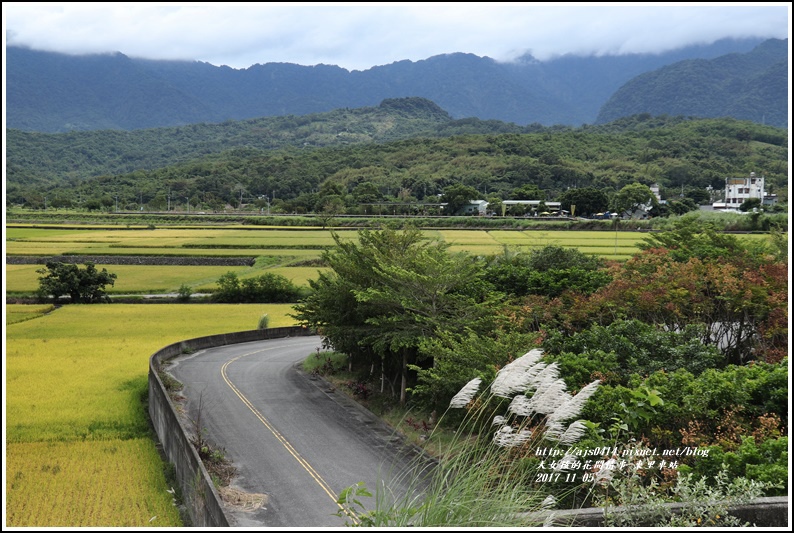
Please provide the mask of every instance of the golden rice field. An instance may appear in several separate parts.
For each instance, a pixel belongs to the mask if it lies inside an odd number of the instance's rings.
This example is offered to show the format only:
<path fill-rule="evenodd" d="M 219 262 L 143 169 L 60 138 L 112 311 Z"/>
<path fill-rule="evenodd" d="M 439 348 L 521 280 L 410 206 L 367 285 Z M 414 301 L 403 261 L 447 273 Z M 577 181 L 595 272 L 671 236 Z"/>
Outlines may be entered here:
<path fill-rule="evenodd" d="M 75 255 L 198 256 L 239 256 L 269 258 L 253 267 L 120 265 L 97 265 L 118 275 L 116 282 L 107 292 L 115 294 L 174 293 L 184 283 L 197 292 L 211 291 L 217 287 L 216 281 L 224 273 L 231 271 L 243 278 L 259 275 L 265 270 L 283 275 L 299 286 L 307 285 L 309 279 L 317 277 L 318 268 L 283 266 L 287 263 L 319 258 L 325 248 L 334 246 L 331 231 L 311 229 L 205 227 L 201 228 L 143 228 L 107 227 L 100 229 L 73 227 L 67 229 L 8 227 L 6 237 L 7 255 Z M 425 236 L 449 243 L 451 251 L 487 255 L 502 253 L 505 247 L 519 251 L 525 251 L 551 244 L 577 248 L 586 253 L 612 259 L 626 259 L 638 251 L 636 245 L 644 236 L 635 232 L 603 232 L 476 230 L 425 230 Z M 6 265 L 7 292 L 15 294 L 32 293 L 37 289 L 40 265 Z M 357 230 L 339 231 L 340 237 L 345 240 L 357 238 Z"/>
<path fill-rule="evenodd" d="M 233 272 L 241 279 L 258 276 L 268 272 L 284 276 L 297 286 L 308 286 L 308 279 L 316 279 L 319 271 L 326 269 L 315 267 L 290 267 L 278 266 L 262 268 L 239 266 L 199 266 L 145 265 L 110 265 L 96 264 L 99 270 L 104 269 L 118 276 L 113 286 L 106 287 L 109 294 L 145 294 L 176 293 L 182 284 L 189 285 L 194 292 L 208 292 L 217 288 L 217 279 L 227 272 Z M 6 265 L 6 291 L 10 294 L 37 292 L 40 274 L 38 272 L 44 265 Z"/>
<path fill-rule="evenodd" d="M 92 255 L 240 256 L 287 255 L 299 258 L 319 257 L 323 249 L 335 245 L 329 230 L 268 228 L 244 229 L 218 228 L 180 228 L 130 229 L 118 227 L 114 229 L 48 229 L 12 227 L 7 230 L 6 243 L 8 255 L 54 255 L 63 254 Z M 518 250 L 525 250 L 550 244 L 580 248 L 583 252 L 616 259 L 626 259 L 637 251 L 636 243 L 642 240 L 643 234 L 636 232 L 591 231 L 587 232 L 530 230 L 517 231 L 501 230 L 425 230 L 427 237 L 443 240 L 451 245 L 451 250 L 487 255 L 500 253 L 505 246 Z M 356 239 L 358 233 L 352 229 L 337 232 L 343 240 Z"/>
<path fill-rule="evenodd" d="M 157 453 L 143 402 L 147 394 L 148 359 L 157 349 L 179 340 L 218 333 L 254 329 L 261 314 L 268 313 L 271 327 L 294 325 L 289 304 L 159 304 L 153 305 L 116 304 L 110 305 L 67 305 L 44 315 L 42 306 L 6 305 L 6 525 L 10 527 L 80 526 L 101 527 L 130 526 L 182 526 L 164 475 L 164 466 Z M 12 323 L 12 317 L 38 313 L 38 318 Z"/>
<path fill-rule="evenodd" d="M 55 309 L 55 306 L 51 304 L 43 304 L 41 305 L 16 305 L 6 306 L 6 325 L 13 324 L 39 317 Z"/>

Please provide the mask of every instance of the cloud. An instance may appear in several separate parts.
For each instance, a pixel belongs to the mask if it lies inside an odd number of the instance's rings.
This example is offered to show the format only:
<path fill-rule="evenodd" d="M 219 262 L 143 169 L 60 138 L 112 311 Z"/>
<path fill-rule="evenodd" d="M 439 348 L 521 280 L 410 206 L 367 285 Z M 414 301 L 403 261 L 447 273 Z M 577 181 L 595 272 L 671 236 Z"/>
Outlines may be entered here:
<path fill-rule="evenodd" d="M 324 63 L 360 70 L 405 59 L 419 60 L 443 53 L 464 52 L 508 61 L 529 52 L 541 60 L 567 53 L 584 55 L 663 51 L 695 43 L 708 43 L 724 37 L 788 37 L 790 22 L 790 4 L 758 5 L 752 4 L 646 5 L 467 3 L 325 4 L 235 3 L 165 4 L 149 3 L 67 3 L 61 4 L 5 2 L 2 9 L 7 43 L 74 54 L 118 51 L 132 57 L 197 60 L 243 69 L 255 63 L 286 62 L 308 65 Z"/>

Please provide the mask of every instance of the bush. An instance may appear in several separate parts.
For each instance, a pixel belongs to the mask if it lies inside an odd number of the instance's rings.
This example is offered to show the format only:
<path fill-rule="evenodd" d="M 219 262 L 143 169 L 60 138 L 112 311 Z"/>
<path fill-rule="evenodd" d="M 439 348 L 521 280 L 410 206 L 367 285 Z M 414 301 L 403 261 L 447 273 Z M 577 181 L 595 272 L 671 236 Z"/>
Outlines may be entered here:
<path fill-rule="evenodd" d="M 268 329 L 269 325 L 269 318 L 268 314 L 264 314 L 259 318 L 257 329 L 261 330 Z"/>
<path fill-rule="evenodd" d="M 214 293 L 212 299 L 217 302 L 224 303 L 289 303 L 297 301 L 300 293 L 298 287 L 285 277 L 274 273 L 266 273 L 257 277 L 240 280 L 234 272 L 227 272 L 218 279 L 219 290 Z"/>
<path fill-rule="evenodd" d="M 178 288 L 178 293 L 177 300 L 180 302 L 188 302 L 190 299 L 192 294 L 192 290 L 190 286 L 184 283 Z"/>
<path fill-rule="evenodd" d="M 606 326 L 593 326 L 581 332 L 570 335 L 552 331 L 543 344 L 548 359 L 560 363 L 563 377 L 571 386 L 579 386 L 590 381 L 594 373 L 615 376 L 608 381 L 626 384 L 631 374 L 647 375 L 659 370 L 670 372 L 683 368 L 697 375 L 709 368 L 725 367 L 725 359 L 716 347 L 705 345 L 700 340 L 702 332 L 699 327 L 692 325 L 679 332 L 665 331 L 653 325 L 634 320 L 618 321 Z"/>
<path fill-rule="evenodd" d="M 745 477 L 749 479 L 769 484 L 767 495 L 785 495 L 788 477 L 788 437 L 769 439 L 757 444 L 753 436 L 743 436 L 741 445 L 735 451 L 726 451 L 720 446 L 711 446 L 707 448 L 709 455 L 702 457 L 692 468 L 682 464 L 679 470 L 683 473 L 692 473 L 696 476 L 709 476 L 724 470 L 730 478 Z"/>

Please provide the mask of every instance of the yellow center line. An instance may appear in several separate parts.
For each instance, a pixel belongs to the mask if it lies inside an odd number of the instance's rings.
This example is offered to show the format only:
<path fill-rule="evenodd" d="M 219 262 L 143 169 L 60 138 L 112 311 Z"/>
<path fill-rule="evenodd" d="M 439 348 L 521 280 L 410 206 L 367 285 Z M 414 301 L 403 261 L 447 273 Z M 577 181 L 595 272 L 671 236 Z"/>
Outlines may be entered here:
<path fill-rule="evenodd" d="M 277 348 L 268 348 L 243 354 L 228 361 L 221 367 L 221 374 L 224 380 L 232 390 L 249 409 L 272 434 L 307 472 L 341 510 L 345 511 L 355 522 L 359 521 L 345 509 L 342 505 L 338 503 L 337 498 L 325 480 L 320 475 L 299 453 L 285 437 L 266 419 L 237 387 L 232 383 L 227 374 L 227 369 L 230 364 L 244 357 L 276 349 Z"/>

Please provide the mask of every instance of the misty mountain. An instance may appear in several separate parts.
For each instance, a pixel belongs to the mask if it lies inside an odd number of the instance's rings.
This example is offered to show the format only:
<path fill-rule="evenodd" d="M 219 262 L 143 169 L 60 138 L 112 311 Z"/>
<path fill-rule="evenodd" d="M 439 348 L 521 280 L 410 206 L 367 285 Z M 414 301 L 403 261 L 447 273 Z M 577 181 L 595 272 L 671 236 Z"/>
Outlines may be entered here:
<path fill-rule="evenodd" d="M 456 119 L 474 117 L 484 120 L 498 120 L 523 125 L 578 125 L 594 122 L 602 105 L 624 84 L 635 76 L 687 59 L 712 59 L 729 53 L 747 53 L 762 41 L 758 39 L 722 40 L 710 45 L 692 46 L 661 54 L 634 54 L 618 56 L 565 56 L 541 62 L 528 55 L 512 63 L 500 63 L 490 58 L 461 53 L 440 55 L 416 62 L 406 60 L 361 71 L 351 71 L 331 65 L 304 66 L 286 63 L 256 64 L 243 70 L 196 61 L 164 61 L 130 58 L 121 53 L 75 56 L 8 46 L 6 53 L 7 90 L 6 127 L 29 131 L 56 132 L 107 129 L 130 130 L 265 117 L 317 113 L 343 108 L 377 106 L 383 99 L 418 96 L 432 100 Z"/>
<path fill-rule="evenodd" d="M 620 88 L 604 105 L 598 115 L 596 123 L 607 123 L 621 117 L 643 113 L 693 116 L 709 118 L 729 117 L 788 128 L 788 40 L 769 39 L 746 54 L 732 53 L 709 60 L 703 59 L 684 60 L 635 77 Z"/>

